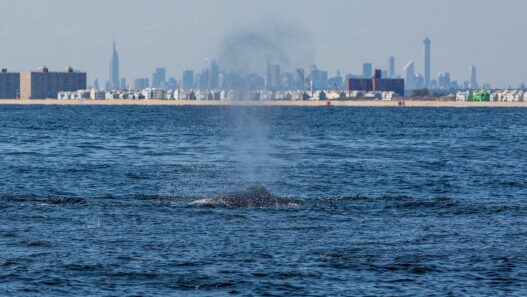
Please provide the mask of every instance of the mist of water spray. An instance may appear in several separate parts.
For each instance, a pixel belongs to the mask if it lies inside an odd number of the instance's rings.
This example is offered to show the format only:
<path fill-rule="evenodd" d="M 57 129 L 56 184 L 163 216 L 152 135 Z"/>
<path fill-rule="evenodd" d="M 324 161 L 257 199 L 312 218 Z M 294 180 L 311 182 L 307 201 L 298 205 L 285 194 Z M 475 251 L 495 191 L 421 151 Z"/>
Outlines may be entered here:
<path fill-rule="evenodd" d="M 300 27 L 272 18 L 267 18 L 260 21 L 254 26 L 250 26 L 225 36 L 221 44 L 218 61 L 223 71 L 247 74 L 253 73 L 264 74 L 269 63 L 281 65 L 284 70 L 293 70 L 299 67 L 305 67 L 313 63 L 315 55 L 313 38 L 308 31 Z M 277 168 L 273 158 L 273 144 L 271 140 L 271 124 L 264 108 L 235 108 L 230 115 L 234 124 L 232 130 L 231 148 L 238 167 L 240 186 L 255 185 L 268 186 L 273 183 L 278 175 Z"/>
<path fill-rule="evenodd" d="M 274 19 L 271 18 L 259 21 L 257 25 L 238 31 L 230 33 L 224 37 L 220 47 L 220 51 L 218 59 L 223 70 L 247 73 L 256 73 L 263 74 L 268 63 L 281 65 L 284 69 L 300 67 L 305 67 L 313 63 L 315 54 L 314 51 L 314 42 L 312 37 L 306 29 Z"/>
<path fill-rule="evenodd" d="M 267 186 L 273 183 L 276 175 L 276 167 L 273 161 L 273 154 L 274 148 L 270 137 L 271 129 L 262 108 L 256 107 L 238 107 L 230 110 L 232 118 L 233 127 L 230 142 L 235 163 L 236 163 L 239 185 L 236 186 L 245 187 L 258 185 L 263 186 Z"/>

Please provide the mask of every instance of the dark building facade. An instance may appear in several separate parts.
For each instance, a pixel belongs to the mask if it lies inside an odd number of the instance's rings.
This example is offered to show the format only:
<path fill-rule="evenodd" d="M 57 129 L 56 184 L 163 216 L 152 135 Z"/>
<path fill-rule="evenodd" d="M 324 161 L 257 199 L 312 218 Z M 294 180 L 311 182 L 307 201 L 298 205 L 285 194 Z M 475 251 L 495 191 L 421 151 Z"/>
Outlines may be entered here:
<path fill-rule="evenodd" d="M 34 72 L 22 72 L 20 75 L 20 99 L 42 99 L 57 98 L 58 93 L 62 91 L 75 91 L 87 88 L 87 73 L 76 72 L 71 68 L 67 68 L 65 72 L 49 72 L 47 68 L 43 67 Z"/>
<path fill-rule="evenodd" d="M 347 91 L 365 91 L 369 92 L 374 91 L 390 92 L 394 92 L 400 96 L 404 96 L 405 84 L 404 79 L 386 79 L 382 78 L 382 74 L 381 70 L 376 69 L 374 76 L 370 79 L 348 79 L 346 82 L 346 87 Z"/>
<path fill-rule="evenodd" d="M 5 68 L 0 68 L 0 99 L 16 99 L 19 97 L 20 87 L 20 73 L 9 73 Z"/>

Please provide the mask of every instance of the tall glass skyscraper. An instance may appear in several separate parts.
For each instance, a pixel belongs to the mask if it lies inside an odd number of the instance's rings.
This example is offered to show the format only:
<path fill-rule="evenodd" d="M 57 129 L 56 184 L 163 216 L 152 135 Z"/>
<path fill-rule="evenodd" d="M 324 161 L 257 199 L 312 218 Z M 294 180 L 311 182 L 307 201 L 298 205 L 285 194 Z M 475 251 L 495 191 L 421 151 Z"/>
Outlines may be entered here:
<path fill-rule="evenodd" d="M 113 53 L 111 58 L 110 67 L 110 85 L 112 89 L 120 89 L 120 83 L 119 62 L 119 56 L 117 52 L 116 47 L 115 40 L 113 43 Z"/>
<path fill-rule="evenodd" d="M 415 70 L 414 61 L 410 61 L 403 69 L 404 75 L 405 75 L 406 85 L 406 89 L 411 90 L 413 90 L 416 86 L 416 79 Z"/>
<path fill-rule="evenodd" d="M 152 82 L 152 87 L 155 88 L 165 88 L 166 80 L 166 69 L 163 67 L 159 67 L 158 69 L 157 67 L 153 75 Z"/>
<path fill-rule="evenodd" d="M 373 67 L 372 63 L 363 63 L 363 72 L 362 74 L 363 78 L 369 79 L 372 78 L 373 74 Z"/>
<path fill-rule="evenodd" d="M 477 70 L 475 66 L 471 66 L 470 69 L 470 89 L 475 90 L 479 88 L 478 82 L 477 79 Z"/>
<path fill-rule="evenodd" d="M 425 50 L 425 73 L 424 78 L 425 82 L 425 87 L 428 88 L 430 87 L 431 77 L 431 41 L 428 37 L 424 40 Z"/>
<path fill-rule="evenodd" d="M 389 60 L 389 69 L 388 74 L 389 78 L 395 78 L 395 57 L 391 56 Z"/>
<path fill-rule="evenodd" d="M 219 87 L 219 69 L 218 65 L 214 59 L 211 63 L 210 70 L 209 74 L 210 76 L 208 80 L 209 85 L 208 88 L 211 89 L 218 89 Z"/>

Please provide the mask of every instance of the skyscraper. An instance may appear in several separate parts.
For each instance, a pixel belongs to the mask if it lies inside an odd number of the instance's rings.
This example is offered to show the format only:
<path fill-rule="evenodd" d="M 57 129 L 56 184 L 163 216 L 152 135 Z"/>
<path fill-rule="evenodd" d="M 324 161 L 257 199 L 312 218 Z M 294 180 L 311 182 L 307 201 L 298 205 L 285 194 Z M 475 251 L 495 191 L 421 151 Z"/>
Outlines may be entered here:
<path fill-rule="evenodd" d="M 211 89 L 218 89 L 219 87 L 219 68 L 215 60 L 214 59 L 211 63 L 210 70 L 209 74 L 210 76 L 208 80 L 209 85 L 208 88 Z"/>
<path fill-rule="evenodd" d="M 194 72 L 191 70 L 185 70 L 183 73 L 182 83 L 181 87 L 184 89 L 190 89 L 194 88 Z"/>
<path fill-rule="evenodd" d="M 124 79 L 123 77 L 120 81 L 120 88 L 123 89 L 127 89 L 128 87 L 125 77 Z"/>
<path fill-rule="evenodd" d="M 134 89 L 136 90 L 140 90 L 145 89 L 149 87 L 149 79 L 147 78 L 138 78 L 134 80 Z"/>
<path fill-rule="evenodd" d="M 451 87 L 451 78 L 450 73 L 446 72 L 447 73 L 441 73 L 439 74 L 438 83 L 438 87 L 441 89 L 450 89 Z"/>
<path fill-rule="evenodd" d="M 415 88 L 415 82 L 416 78 L 415 73 L 415 65 L 413 61 L 410 61 L 403 69 L 405 77 L 406 83 L 406 89 L 411 90 Z"/>
<path fill-rule="evenodd" d="M 113 53 L 111 58 L 110 69 L 110 87 L 113 89 L 119 89 L 120 87 L 120 83 L 119 62 L 119 57 L 116 48 L 115 40 L 113 43 Z"/>
<path fill-rule="evenodd" d="M 203 90 L 208 89 L 209 87 L 210 70 L 208 69 L 204 69 L 196 76 L 196 80 L 197 88 Z"/>
<path fill-rule="evenodd" d="M 272 65 L 268 63 L 266 73 L 266 89 L 268 90 L 272 90 L 274 91 L 280 89 L 281 85 L 281 69 L 280 65 Z"/>
<path fill-rule="evenodd" d="M 470 69 L 470 89 L 474 90 L 479 88 L 477 80 L 477 69 L 475 66 L 471 66 Z"/>
<path fill-rule="evenodd" d="M 305 89 L 306 87 L 305 80 L 306 82 L 306 77 L 305 70 L 301 68 L 297 68 L 294 76 L 295 86 L 293 86 L 297 89 Z"/>
<path fill-rule="evenodd" d="M 362 73 L 363 78 L 372 78 L 373 72 L 373 67 L 371 63 L 364 63 L 363 66 L 363 75 Z"/>
<path fill-rule="evenodd" d="M 162 67 L 158 67 L 160 68 L 156 68 L 155 72 L 153 74 L 152 83 L 152 87 L 155 88 L 163 88 L 165 87 L 166 79 L 166 69 Z"/>
<path fill-rule="evenodd" d="M 320 71 L 315 64 L 311 66 L 310 80 L 310 84 L 308 87 L 312 90 L 317 90 L 317 88 L 320 89 L 321 81 L 320 77 L 321 77 Z"/>
<path fill-rule="evenodd" d="M 390 78 L 394 78 L 395 76 L 395 57 L 391 56 L 389 60 L 389 66 L 388 77 Z"/>
<path fill-rule="evenodd" d="M 425 50 L 425 68 L 424 83 L 426 88 L 430 88 L 431 74 L 431 41 L 428 37 L 424 40 Z"/>

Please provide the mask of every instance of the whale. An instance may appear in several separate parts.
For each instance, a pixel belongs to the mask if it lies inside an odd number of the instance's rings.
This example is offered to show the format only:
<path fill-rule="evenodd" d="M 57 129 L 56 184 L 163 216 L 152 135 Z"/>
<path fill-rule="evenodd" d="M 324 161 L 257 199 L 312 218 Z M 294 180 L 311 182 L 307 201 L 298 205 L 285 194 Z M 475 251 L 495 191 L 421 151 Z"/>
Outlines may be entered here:
<path fill-rule="evenodd" d="M 196 200 L 190 203 L 190 206 L 221 208 L 293 208 L 302 206 L 302 201 L 293 199 L 288 199 L 279 197 L 272 194 L 264 187 L 252 187 L 243 192 L 236 192 L 224 194 L 212 198 Z"/>

